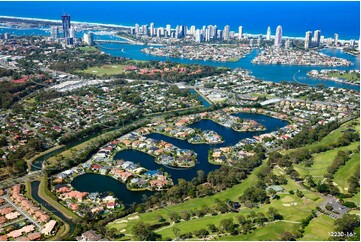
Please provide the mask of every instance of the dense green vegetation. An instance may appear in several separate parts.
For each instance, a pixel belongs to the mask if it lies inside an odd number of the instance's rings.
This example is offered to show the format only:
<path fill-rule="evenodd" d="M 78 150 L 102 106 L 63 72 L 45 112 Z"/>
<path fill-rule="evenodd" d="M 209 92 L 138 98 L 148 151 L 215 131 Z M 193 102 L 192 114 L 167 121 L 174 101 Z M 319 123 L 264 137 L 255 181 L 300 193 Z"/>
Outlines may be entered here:
<path fill-rule="evenodd" d="M 24 83 L 22 83 L 0 82 L 0 108 L 4 109 L 8 109 L 9 108 L 15 103 L 22 99 L 22 98 L 43 87 L 43 82 L 48 79 L 46 76 L 42 76 L 44 77 L 32 78 L 31 77 L 31 81 L 28 81 Z M 33 85 L 37 83 L 39 83 L 39 85 Z"/>

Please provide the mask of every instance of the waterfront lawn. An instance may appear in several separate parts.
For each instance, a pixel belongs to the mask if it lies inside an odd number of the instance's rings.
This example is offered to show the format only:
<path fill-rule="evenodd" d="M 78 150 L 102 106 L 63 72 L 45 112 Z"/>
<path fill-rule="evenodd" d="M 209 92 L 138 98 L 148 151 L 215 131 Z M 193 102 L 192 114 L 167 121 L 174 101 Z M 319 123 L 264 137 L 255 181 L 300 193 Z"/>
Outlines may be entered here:
<path fill-rule="evenodd" d="M 304 235 L 300 240 L 307 241 L 323 241 L 328 240 L 329 236 L 329 232 L 333 231 L 334 221 L 336 221 L 324 214 L 320 214 L 319 216 L 311 220 L 311 221 L 307 227 L 305 228 Z"/>
<path fill-rule="evenodd" d="M 336 72 L 329 73 L 328 76 L 332 77 L 336 77 L 342 79 L 343 79 L 350 82 L 360 83 L 360 74 L 355 72 L 347 73 L 342 73 L 335 71 Z"/>
<path fill-rule="evenodd" d="M 315 180 L 317 184 L 317 178 L 319 178 L 323 179 L 323 175 L 327 172 L 327 167 L 331 165 L 334 160 L 336 156 L 338 151 L 343 150 L 352 150 L 356 149 L 359 144 L 359 142 L 354 142 L 347 146 L 341 147 L 324 152 L 318 153 L 313 155 L 314 159 L 314 164 L 310 167 L 306 167 L 302 164 L 295 165 L 295 170 L 299 173 L 301 177 L 305 177 L 307 175 L 311 175 L 316 178 Z"/>
<path fill-rule="evenodd" d="M 356 153 L 351 156 L 351 158 L 345 165 L 340 167 L 336 173 L 335 173 L 333 181 L 335 182 L 342 193 L 347 193 L 347 189 L 349 185 L 348 183 L 348 179 L 352 176 L 353 176 L 355 171 L 360 165 L 360 153 Z"/>
<path fill-rule="evenodd" d="M 126 65 L 113 64 L 115 65 L 105 65 L 96 67 L 92 67 L 88 68 L 85 70 L 79 71 L 79 72 L 101 76 L 106 74 L 109 75 L 114 75 L 124 73 L 124 66 Z"/>

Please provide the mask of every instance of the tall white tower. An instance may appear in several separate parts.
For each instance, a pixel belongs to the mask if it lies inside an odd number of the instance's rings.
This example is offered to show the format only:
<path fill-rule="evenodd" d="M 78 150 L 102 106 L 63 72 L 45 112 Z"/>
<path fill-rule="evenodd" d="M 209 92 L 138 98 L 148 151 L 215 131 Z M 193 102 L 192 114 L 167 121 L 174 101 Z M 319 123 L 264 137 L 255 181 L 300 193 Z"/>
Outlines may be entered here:
<path fill-rule="evenodd" d="M 276 47 L 280 47 L 282 44 L 282 27 L 283 26 L 279 25 L 276 30 L 276 33 L 274 42 L 274 46 Z"/>
<path fill-rule="evenodd" d="M 311 31 L 307 31 L 305 37 L 304 43 L 304 47 L 305 49 L 309 49 L 311 47 L 312 41 L 312 33 Z"/>
<path fill-rule="evenodd" d="M 238 38 L 239 40 L 243 38 L 243 26 L 239 26 L 238 33 Z"/>
<path fill-rule="evenodd" d="M 269 25 L 267 29 L 266 40 L 270 40 L 271 38 L 271 28 Z"/>

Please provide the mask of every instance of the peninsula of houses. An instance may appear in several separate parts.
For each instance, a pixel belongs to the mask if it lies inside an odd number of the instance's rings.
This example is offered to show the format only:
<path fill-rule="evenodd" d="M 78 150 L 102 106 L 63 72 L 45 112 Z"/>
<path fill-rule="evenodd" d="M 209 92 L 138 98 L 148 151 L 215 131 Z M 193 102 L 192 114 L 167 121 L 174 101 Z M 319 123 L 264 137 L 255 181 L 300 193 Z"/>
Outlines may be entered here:
<path fill-rule="evenodd" d="M 187 58 L 193 60 L 207 60 L 223 62 L 236 62 L 240 59 L 249 54 L 252 48 L 247 45 L 240 44 L 238 45 L 221 45 L 203 44 L 201 45 L 187 45 L 177 46 L 155 47 L 150 47 L 142 49 L 141 51 L 147 54 L 158 56 L 172 57 L 177 58 Z"/>
<path fill-rule="evenodd" d="M 252 60 L 252 63 L 257 64 L 271 64 L 292 65 L 315 66 L 328 66 L 332 67 L 337 66 L 349 66 L 353 64 L 349 61 L 342 58 L 332 57 L 318 51 L 313 51 L 311 50 L 309 51 L 292 49 L 270 48 L 265 49 L 257 56 Z"/>

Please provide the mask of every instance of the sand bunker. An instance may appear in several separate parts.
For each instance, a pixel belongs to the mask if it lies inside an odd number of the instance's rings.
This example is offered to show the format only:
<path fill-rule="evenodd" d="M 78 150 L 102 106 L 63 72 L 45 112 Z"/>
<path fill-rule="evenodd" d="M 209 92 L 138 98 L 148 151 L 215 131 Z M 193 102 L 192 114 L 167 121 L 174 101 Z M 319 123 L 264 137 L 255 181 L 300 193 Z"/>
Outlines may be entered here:
<path fill-rule="evenodd" d="M 118 224 L 123 223 L 127 223 L 129 221 L 127 220 L 123 220 L 115 222 Z"/>
<path fill-rule="evenodd" d="M 136 216 L 130 217 L 127 219 L 131 220 L 135 220 L 139 219 L 139 216 L 137 214 Z"/>

